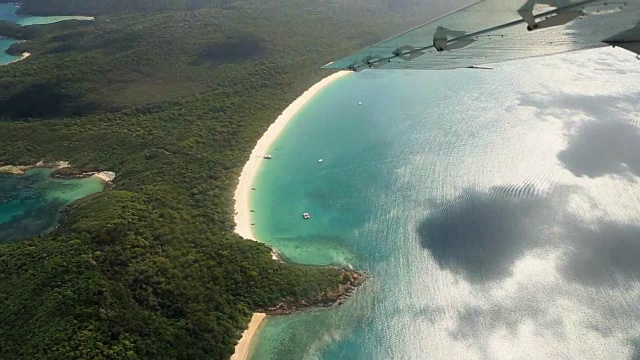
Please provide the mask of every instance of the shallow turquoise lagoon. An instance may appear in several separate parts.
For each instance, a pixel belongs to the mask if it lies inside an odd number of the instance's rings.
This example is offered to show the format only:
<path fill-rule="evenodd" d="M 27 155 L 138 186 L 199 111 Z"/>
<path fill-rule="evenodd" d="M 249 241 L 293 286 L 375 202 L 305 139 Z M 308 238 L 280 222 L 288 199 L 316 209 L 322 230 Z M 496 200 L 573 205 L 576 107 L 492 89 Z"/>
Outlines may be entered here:
<path fill-rule="evenodd" d="M 93 177 L 66 180 L 54 179 L 49 176 L 53 170 L 40 168 L 31 170 L 22 176 L 17 176 L 5 174 L 0 174 L 0 243 L 14 241 L 42 234 L 54 228 L 58 221 L 59 214 L 63 207 L 75 201 L 104 190 L 104 184 L 100 179 Z"/>

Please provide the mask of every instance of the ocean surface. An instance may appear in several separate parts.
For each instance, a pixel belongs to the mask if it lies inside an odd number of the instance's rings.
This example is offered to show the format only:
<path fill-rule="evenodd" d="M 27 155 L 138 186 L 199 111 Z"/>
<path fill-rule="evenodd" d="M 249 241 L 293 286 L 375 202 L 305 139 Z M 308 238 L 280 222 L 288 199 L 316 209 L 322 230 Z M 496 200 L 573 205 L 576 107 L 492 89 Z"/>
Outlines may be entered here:
<path fill-rule="evenodd" d="M 17 176 L 6 174 L 0 174 L 0 243 L 14 241 L 38 235 L 53 229 L 58 221 L 60 211 L 66 205 L 100 191 L 104 190 L 104 184 L 100 179 L 93 177 L 78 179 L 60 180 L 49 177 L 52 171 L 51 169 L 38 168 L 28 171 L 24 176 Z"/>
<path fill-rule="evenodd" d="M 619 49 L 600 49 L 550 57 L 497 64 L 494 70 L 416 71 L 368 71 L 352 74 L 330 85 L 300 112 L 269 151 L 274 158 L 263 163 L 251 201 L 257 237 L 283 253 L 288 260 L 308 264 L 344 264 L 368 271 L 372 277 L 347 303 L 331 310 L 268 318 L 256 337 L 252 360 L 282 359 L 640 359 L 640 64 L 632 54 Z M 303 221 L 301 213 L 309 212 L 313 218 Z"/>
<path fill-rule="evenodd" d="M 0 4 L 0 20 L 7 21 L 22 25 L 27 25 L 48 24 L 66 20 L 79 19 L 83 19 L 86 17 L 78 16 L 31 16 L 17 15 L 16 13 L 19 8 L 16 4 Z M 15 56 L 10 56 L 4 52 L 15 42 L 15 40 L 3 38 L 0 37 L 0 66 L 20 58 Z"/>

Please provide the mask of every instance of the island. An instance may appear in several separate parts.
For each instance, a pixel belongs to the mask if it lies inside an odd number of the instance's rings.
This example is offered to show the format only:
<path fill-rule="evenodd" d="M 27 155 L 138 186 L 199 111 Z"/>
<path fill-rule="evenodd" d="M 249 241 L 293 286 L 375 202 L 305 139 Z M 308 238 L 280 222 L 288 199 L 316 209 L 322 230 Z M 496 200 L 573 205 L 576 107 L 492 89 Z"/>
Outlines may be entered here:
<path fill-rule="evenodd" d="M 243 167 L 259 139 L 284 109 L 314 84 L 330 74 L 320 68 L 324 63 L 405 28 L 412 21 L 405 14 L 391 13 L 383 2 L 364 12 L 358 4 L 334 3 L 331 12 L 322 4 L 303 2 L 282 4 L 258 2 L 132 0 L 127 2 L 22 0 L 20 12 L 33 15 L 94 15 L 96 20 L 39 25 L 33 36 L 15 45 L 15 52 L 34 54 L 28 60 L 0 67 L 0 159 L 1 164 L 35 164 L 43 159 L 67 160 L 79 171 L 111 171 L 117 174 L 115 187 L 72 205 L 55 231 L 36 237 L 0 245 L 0 358 L 55 359 L 113 358 L 122 359 L 229 359 L 255 311 L 274 314 L 336 306 L 367 278 L 363 272 L 341 267 L 313 267 L 273 260 L 271 247 L 234 232 L 234 193 Z"/>

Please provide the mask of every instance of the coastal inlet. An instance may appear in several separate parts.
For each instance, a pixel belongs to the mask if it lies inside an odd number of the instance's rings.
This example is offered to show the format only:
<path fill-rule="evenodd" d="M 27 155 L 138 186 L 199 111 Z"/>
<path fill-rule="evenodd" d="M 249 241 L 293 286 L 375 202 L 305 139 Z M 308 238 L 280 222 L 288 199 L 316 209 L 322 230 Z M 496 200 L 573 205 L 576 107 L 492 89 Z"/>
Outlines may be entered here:
<path fill-rule="evenodd" d="M 53 176 L 56 169 L 62 169 L 70 165 L 66 162 L 47 163 L 41 162 L 35 165 L 27 166 L 18 166 L 10 165 L 0 166 L 0 243 L 15 241 L 39 235 L 51 231 L 56 227 L 62 210 L 67 206 L 79 200 L 103 191 L 107 185 L 112 183 L 116 173 L 110 172 L 75 173 L 68 178 L 61 178 Z"/>

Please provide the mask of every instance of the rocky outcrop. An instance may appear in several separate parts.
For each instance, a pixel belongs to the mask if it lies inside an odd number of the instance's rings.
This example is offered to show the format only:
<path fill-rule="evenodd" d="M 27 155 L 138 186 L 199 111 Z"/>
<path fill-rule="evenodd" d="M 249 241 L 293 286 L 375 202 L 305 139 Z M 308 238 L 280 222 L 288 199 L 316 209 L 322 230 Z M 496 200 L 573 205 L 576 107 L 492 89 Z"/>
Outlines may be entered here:
<path fill-rule="evenodd" d="M 73 179 L 84 178 L 92 176 L 96 177 L 104 181 L 108 186 L 112 186 L 117 173 L 110 171 L 84 171 L 71 167 L 69 161 L 57 161 L 55 162 L 42 160 L 37 163 L 32 165 L 11 165 L 0 162 L 0 173 L 5 173 L 15 175 L 23 175 L 28 171 L 35 168 L 49 168 L 55 170 L 50 176 L 54 178 L 63 179 Z"/>
<path fill-rule="evenodd" d="M 22 175 L 28 171 L 35 168 L 50 168 L 56 170 L 64 169 L 70 167 L 69 162 L 65 161 L 58 161 L 54 162 L 41 160 L 37 163 L 32 165 L 15 165 L 0 163 L 0 173 L 7 173 L 15 175 Z"/>
<path fill-rule="evenodd" d="M 320 294 L 317 298 L 312 301 L 308 301 L 304 300 L 295 302 L 291 301 L 284 301 L 273 307 L 256 311 L 263 312 L 269 315 L 278 315 L 291 314 L 296 312 L 321 309 L 341 305 L 363 284 L 369 276 L 366 272 L 360 271 L 356 271 L 349 269 L 344 269 L 342 283 L 334 290 Z"/>
<path fill-rule="evenodd" d="M 62 179 L 73 179 L 84 178 L 92 176 L 99 178 L 108 184 L 112 183 L 116 176 L 115 172 L 107 171 L 91 171 L 85 172 L 78 170 L 71 170 L 64 172 L 56 172 L 51 175 L 52 177 Z"/>

